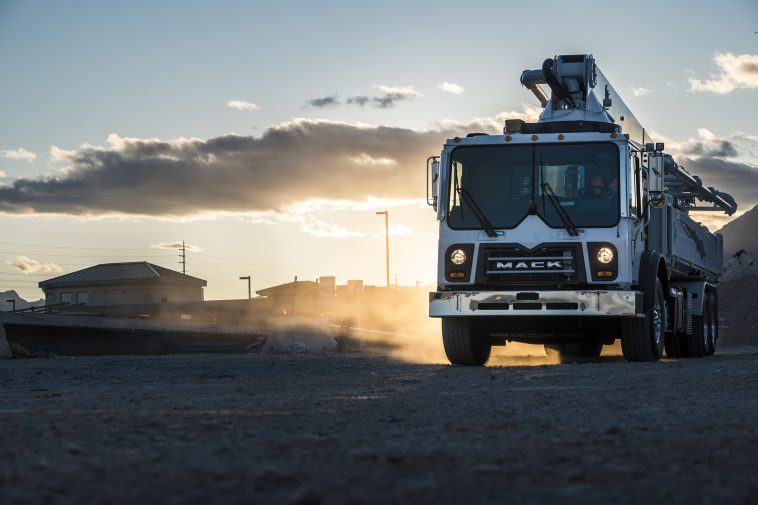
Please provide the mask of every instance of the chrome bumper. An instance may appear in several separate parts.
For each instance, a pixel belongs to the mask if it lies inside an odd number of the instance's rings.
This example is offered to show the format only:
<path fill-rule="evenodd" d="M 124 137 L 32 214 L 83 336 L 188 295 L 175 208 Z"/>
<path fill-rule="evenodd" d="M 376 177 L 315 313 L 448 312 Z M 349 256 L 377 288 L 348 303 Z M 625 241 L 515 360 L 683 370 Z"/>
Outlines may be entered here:
<path fill-rule="evenodd" d="M 485 291 L 433 292 L 429 293 L 429 317 L 464 316 L 591 316 L 625 316 L 632 317 L 642 312 L 642 293 L 635 291 L 614 291 L 599 290 L 595 291 Z"/>

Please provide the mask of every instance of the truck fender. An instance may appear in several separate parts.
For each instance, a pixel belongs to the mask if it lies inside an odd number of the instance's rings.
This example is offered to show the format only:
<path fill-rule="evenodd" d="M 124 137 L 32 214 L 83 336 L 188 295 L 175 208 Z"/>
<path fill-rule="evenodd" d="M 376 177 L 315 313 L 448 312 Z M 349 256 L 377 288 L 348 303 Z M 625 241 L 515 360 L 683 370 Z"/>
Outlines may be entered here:
<path fill-rule="evenodd" d="M 692 295 L 692 315 L 699 316 L 703 316 L 705 293 L 709 291 L 715 294 L 717 293 L 715 286 L 699 279 L 698 281 L 677 282 L 677 287 L 685 289 Z"/>

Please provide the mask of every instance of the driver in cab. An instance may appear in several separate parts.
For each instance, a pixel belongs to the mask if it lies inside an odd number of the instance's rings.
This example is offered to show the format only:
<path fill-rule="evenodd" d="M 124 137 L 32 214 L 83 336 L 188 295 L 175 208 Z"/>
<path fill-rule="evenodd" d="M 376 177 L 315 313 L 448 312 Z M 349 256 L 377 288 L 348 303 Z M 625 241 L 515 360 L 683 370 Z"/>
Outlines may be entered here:
<path fill-rule="evenodd" d="M 589 180 L 589 194 L 595 198 L 604 198 L 610 200 L 615 199 L 618 195 L 618 189 L 619 183 L 615 160 L 607 154 L 601 153 L 595 159 L 594 165 L 596 167 Z"/>

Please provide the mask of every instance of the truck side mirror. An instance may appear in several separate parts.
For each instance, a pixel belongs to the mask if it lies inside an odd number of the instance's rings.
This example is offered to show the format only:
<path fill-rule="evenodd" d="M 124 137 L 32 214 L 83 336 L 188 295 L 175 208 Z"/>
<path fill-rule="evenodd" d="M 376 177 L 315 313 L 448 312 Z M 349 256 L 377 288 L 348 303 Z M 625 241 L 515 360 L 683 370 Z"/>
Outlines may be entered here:
<path fill-rule="evenodd" d="M 434 210 L 437 211 L 439 181 L 439 157 L 434 156 L 427 159 L 427 204 L 433 207 Z"/>
<path fill-rule="evenodd" d="M 665 183 L 664 178 L 664 161 L 661 153 L 648 153 L 648 192 L 663 192 Z"/>

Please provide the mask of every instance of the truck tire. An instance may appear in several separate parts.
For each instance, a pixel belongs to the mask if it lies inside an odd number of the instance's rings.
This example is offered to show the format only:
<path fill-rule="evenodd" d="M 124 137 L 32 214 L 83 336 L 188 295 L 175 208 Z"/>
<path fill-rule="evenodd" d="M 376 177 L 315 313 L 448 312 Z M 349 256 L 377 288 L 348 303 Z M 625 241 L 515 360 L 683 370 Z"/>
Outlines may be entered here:
<path fill-rule="evenodd" d="M 487 335 L 477 331 L 475 321 L 461 317 L 442 318 L 442 333 L 445 352 L 450 362 L 455 365 L 482 366 L 487 362 L 491 351 L 491 342 Z"/>
<path fill-rule="evenodd" d="M 586 341 L 561 344 L 547 344 L 544 346 L 547 358 L 556 357 L 561 364 L 570 363 L 577 360 L 598 359 L 601 353 L 603 346 L 602 342 L 593 340 L 591 341 Z"/>
<path fill-rule="evenodd" d="M 666 320 L 665 300 L 661 280 L 656 276 L 653 295 L 643 300 L 644 318 L 625 319 L 622 324 L 622 352 L 625 359 L 633 362 L 656 361 L 661 357 L 664 347 Z"/>
<path fill-rule="evenodd" d="M 687 357 L 702 357 L 707 356 L 710 347 L 711 335 L 711 306 L 710 295 L 706 293 L 704 300 L 703 313 L 701 316 L 692 316 L 692 334 L 687 336 Z"/>

